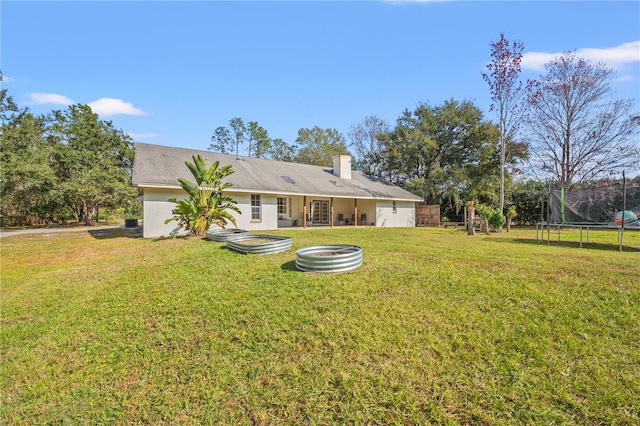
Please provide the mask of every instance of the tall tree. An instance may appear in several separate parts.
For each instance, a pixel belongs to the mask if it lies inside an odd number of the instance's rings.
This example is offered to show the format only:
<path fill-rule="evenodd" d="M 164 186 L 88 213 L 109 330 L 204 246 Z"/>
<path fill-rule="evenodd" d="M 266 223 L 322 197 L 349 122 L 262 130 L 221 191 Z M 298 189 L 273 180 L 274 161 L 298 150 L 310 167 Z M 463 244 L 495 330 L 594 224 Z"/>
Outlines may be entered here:
<path fill-rule="evenodd" d="M 596 63 L 580 58 L 574 53 L 566 53 L 545 64 L 546 74 L 528 84 L 527 93 L 530 113 L 526 123 L 533 143 L 532 150 L 536 161 L 542 169 L 556 179 L 562 187 L 566 188 L 573 183 L 582 183 L 606 174 L 618 172 L 630 167 L 637 167 L 640 157 L 638 142 L 633 140 L 638 131 L 638 126 L 634 124 L 634 117 L 638 115 L 637 111 L 632 111 L 632 100 L 616 99 L 610 85 L 616 73 L 601 62 Z"/>
<path fill-rule="evenodd" d="M 61 205 L 56 189 L 58 180 L 51 166 L 51 146 L 46 138 L 47 122 L 45 117 L 32 115 L 27 108 L 19 108 L 6 89 L 2 88 L 0 92 L 0 213 L 4 216 L 13 216 L 18 224 L 31 224 L 53 218 L 60 213 Z M 0 69 L 0 81 L 5 80 Z"/>
<path fill-rule="evenodd" d="M 524 92 L 522 83 L 519 79 L 521 68 L 522 53 L 524 45 L 517 41 L 509 42 L 501 32 L 499 41 L 491 43 L 491 62 L 487 65 L 488 73 L 482 73 L 482 77 L 489 85 L 492 101 L 490 109 L 496 112 L 498 120 L 500 163 L 500 192 L 499 211 L 504 214 L 505 190 L 505 168 L 510 153 L 517 144 L 515 144 L 516 138 L 522 118 Z"/>
<path fill-rule="evenodd" d="M 54 111 L 54 124 L 51 129 L 51 137 L 58 140 L 55 153 L 57 175 L 61 181 L 60 187 L 67 204 L 85 224 L 92 225 L 99 208 L 117 205 L 124 199 L 135 197 L 135 191 L 130 184 L 130 178 L 133 159 L 133 143 L 130 137 L 114 127 L 111 122 L 100 121 L 88 105 L 71 105 L 66 111 Z"/>
<path fill-rule="evenodd" d="M 110 122 L 100 121 L 87 105 L 75 105 L 64 111 L 55 111 L 46 117 L 31 114 L 27 108 L 19 109 L 5 89 L 0 91 L 0 167 L 2 174 L 0 181 L 0 202 L 3 215 L 15 216 L 23 223 L 58 221 L 74 216 L 91 224 L 100 207 L 125 208 L 134 205 L 136 190 L 129 185 L 133 155 L 131 139 L 120 130 L 114 128 Z"/>
<path fill-rule="evenodd" d="M 247 129 L 245 124 L 241 117 L 237 117 L 230 119 L 229 124 L 232 130 L 232 135 L 233 141 L 235 145 L 235 155 L 238 156 L 239 154 L 239 147 L 245 142 Z"/>
<path fill-rule="evenodd" d="M 211 137 L 212 142 L 208 148 L 208 150 L 214 151 L 226 154 L 234 152 L 238 156 L 241 148 L 246 148 L 248 157 L 279 159 L 273 157 L 287 156 L 288 149 L 285 142 L 278 138 L 277 142 L 271 139 L 267 131 L 255 121 L 245 123 L 241 118 L 237 117 L 229 120 L 229 128 L 221 126 L 216 129 Z"/>
<path fill-rule="evenodd" d="M 305 128 L 299 129 L 296 142 L 300 147 L 296 155 L 295 161 L 300 163 L 324 166 L 332 166 L 334 156 L 342 154 L 348 154 L 349 152 L 346 146 L 346 141 L 343 135 L 337 129 L 323 129 L 316 126 L 311 129 Z"/>
<path fill-rule="evenodd" d="M 269 147 L 264 157 L 268 159 L 279 161 L 293 162 L 296 156 L 297 146 L 287 144 L 283 139 L 277 138 L 270 141 Z"/>
<path fill-rule="evenodd" d="M 0 132 L 0 167 L 2 174 L 0 181 L 0 200 L 3 216 L 15 216 L 17 223 L 32 224 L 58 216 L 63 203 L 57 190 L 59 183 L 51 164 L 53 146 L 49 144 L 46 138 L 46 119 L 42 116 L 35 116 L 24 109 L 18 114 L 9 117 L 7 121 L 3 122 Z"/>
<path fill-rule="evenodd" d="M 211 143 L 208 149 L 211 151 L 219 152 L 224 154 L 228 154 L 232 152 L 235 147 L 235 142 L 232 137 L 231 132 L 225 126 L 221 126 L 216 129 L 211 137 Z"/>
<path fill-rule="evenodd" d="M 253 150 L 255 158 L 264 158 L 269 150 L 271 144 L 271 140 L 269 137 L 268 132 L 255 121 L 250 121 L 247 125 L 248 156 L 250 157 Z"/>
<path fill-rule="evenodd" d="M 498 166 L 496 153 L 497 135 L 496 127 L 484 120 L 481 111 L 469 101 L 460 102 L 451 99 L 440 106 L 433 107 L 422 103 L 413 111 L 405 110 L 397 120 L 394 129 L 389 133 L 378 137 L 383 145 L 382 155 L 384 160 L 383 173 L 385 180 L 403 187 L 420 196 L 430 204 L 447 204 L 457 211 L 463 204 L 463 196 L 471 191 L 486 191 L 486 186 L 474 178 L 486 178 L 492 177 L 497 181 Z"/>
<path fill-rule="evenodd" d="M 382 179 L 382 172 L 383 162 L 381 153 L 382 149 L 382 144 L 379 137 L 389 132 L 390 128 L 389 124 L 375 116 L 367 116 L 358 124 L 351 126 L 348 135 L 351 141 L 351 146 L 354 148 L 356 157 L 355 168 L 362 171 L 365 175 Z"/>
<path fill-rule="evenodd" d="M 12 96 L 9 96 L 6 88 L 2 87 L 0 90 L 0 123 L 4 124 L 7 121 L 14 115 L 18 112 L 19 109 Z M 4 81 L 4 77 L 1 68 L 0 71 L 0 82 Z"/>

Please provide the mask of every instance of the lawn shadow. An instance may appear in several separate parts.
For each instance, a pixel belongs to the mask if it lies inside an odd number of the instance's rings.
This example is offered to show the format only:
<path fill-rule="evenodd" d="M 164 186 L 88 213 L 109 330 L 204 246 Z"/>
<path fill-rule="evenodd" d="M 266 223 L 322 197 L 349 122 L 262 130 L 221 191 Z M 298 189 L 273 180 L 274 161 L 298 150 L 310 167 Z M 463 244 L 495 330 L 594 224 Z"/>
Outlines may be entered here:
<path fill-rule="evenodd" d="M 517 238 L 508 240 L 500 239 L 490 240 L 493 242 L 499 243 L 516 244 L 543 245 L 547 245 L 555 247 L 580 248 L 580 241 L 551 241 L 548 243 L 545 239 L 544 241 L 533 238 L 528 239 L 524 238 Z M 583 240 L 582 247 L 583 249 L 587 249 L 607 251 L 620 251 L 620 247 L 616 242 L 606 243 L 584 242 Z M 630 246 L 622 244 L 622 252 L 640 252 L 640 247 Z"/>
<path fill-rule="evenodd" d="M 290 271 L 301 272 L 296 268 L 296 264 L 295 260 L 293 260 L 291 261 L 285 262 L 285 263 L 281 265 L 281 269 L 286 271 Z"/>
<path fill-rule="evenodd" d="M 117 228 L 107 228 L 91 229 L 87 231 L 93 238 L 100 239 L 125 238 L 142 238 L 142 227 L 133 228 L 129 228 L 119 227 Z"/>
<path fill-rule="evenodd" d="M 228 252 L 233 253 L 239 254 L 246 255 L 246 253 L 242 253 L 231 249 L 226 245 L 226 242 L 222 242 L 225 243 L 219 247 L 219 250 L 223 250 Z M 219 243 L 221 242 L 217 242 L 215 243 Z"/>

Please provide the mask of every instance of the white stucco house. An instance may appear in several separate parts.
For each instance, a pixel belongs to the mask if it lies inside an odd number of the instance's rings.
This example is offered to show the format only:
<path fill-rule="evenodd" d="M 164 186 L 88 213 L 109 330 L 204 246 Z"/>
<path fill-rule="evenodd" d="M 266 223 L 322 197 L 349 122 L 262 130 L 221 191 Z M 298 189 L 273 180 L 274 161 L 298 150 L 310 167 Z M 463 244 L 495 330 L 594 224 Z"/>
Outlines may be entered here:
<path fill-rule="evenodd" d="M 351 156 L 341 155 L 334 158 L 333 168 L 261 159 L 141 143 L 136 143 L 132 184 L 138 188 L 143 205 L 143 234 L 144 238 L 176 235 L 180 232 L 175 221 L 165 225 L 165 220 L 172 217 L 171 212 L 175 205 L 167 200 L 172 198 L 185 199 L 188 195 L 181 189 L 177 178 L 183 178 L 193 181 L 192 175 L 184 162 L 193 162 L 193 156 L 201 155 L 209 165 L 218 160 L 221 166 L 230 164 L 235 172 L 226 178 L 232 185 L 225 194 L 235 200 L 242 214 L 234 214 L 238 228 L 253 231 L 272 230 L 286 227 L 347 226 L 412 227 L 416 225 L 415 207 L 421 198 L 399 187 L 373 179 L 351 169 Z"/>

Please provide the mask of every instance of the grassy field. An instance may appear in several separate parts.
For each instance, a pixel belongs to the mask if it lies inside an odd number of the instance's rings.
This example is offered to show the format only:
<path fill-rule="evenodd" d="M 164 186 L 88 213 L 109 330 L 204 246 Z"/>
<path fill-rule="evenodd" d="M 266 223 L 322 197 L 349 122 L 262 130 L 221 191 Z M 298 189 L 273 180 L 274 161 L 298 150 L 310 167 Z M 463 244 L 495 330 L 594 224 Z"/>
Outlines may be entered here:
<path fill-rule="evenodd" d="M 593 233 L 586 248 L 569 243 L 537 244 L 534 229 L 518 229 L 509 233 L 469 236 L 459 229 L 357 229 L 282 230 L 271 234 L 294 237 L 292 251 L 262 256 L 236 254 L 220 244 L 199 239 L 143 240 L 121 230 L 14 236 L 1 239 L 1 386 L 0 423 L 5 424 L 425 424 L 567 424 L 585 425 L 640 424 L 640 232 L 625 234 L 625 251 L 619 253 L 614 233 Z M 358 270 L 341 274 L 312 274 L 295 271 L 295 248 L 320 244 L 355 244 L 363 247 L 364 263 Z"/>

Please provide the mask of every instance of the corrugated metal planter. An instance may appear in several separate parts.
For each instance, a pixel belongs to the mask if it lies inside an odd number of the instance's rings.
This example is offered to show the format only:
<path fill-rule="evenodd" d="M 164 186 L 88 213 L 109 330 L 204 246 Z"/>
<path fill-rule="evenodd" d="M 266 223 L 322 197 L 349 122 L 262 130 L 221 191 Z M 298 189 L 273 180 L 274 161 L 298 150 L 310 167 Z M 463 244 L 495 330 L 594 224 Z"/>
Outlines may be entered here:
<path fill-rule="evenodd" d="M 361 247 L 348 245 L 326 245 L 322 246 L 312 246 L 301 248 L 296 251 L 296 268 L 302 271 L 309 272 L 314 272 L 329 273 L 350 271 L 356 269 L 362 265 L 363 259 L 363 255 Z"/>
<path fill-rule="evenodd" d="M 225 242 L 230 239 L 249 234 L 248 231 L 240 229 L 213 229 L 215 230 L 210 230 L 206 232 L 206 238 L 209 240 L 219 242 Z"/>
<path fill-rule="evenodd" d="M 229 249 L 246 254 L 267 254 L 281 252 L 290 249 L 292 245 L 292 238 L 267 235 L 242 235 L 228 240 L 226 245 Z"/>

